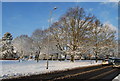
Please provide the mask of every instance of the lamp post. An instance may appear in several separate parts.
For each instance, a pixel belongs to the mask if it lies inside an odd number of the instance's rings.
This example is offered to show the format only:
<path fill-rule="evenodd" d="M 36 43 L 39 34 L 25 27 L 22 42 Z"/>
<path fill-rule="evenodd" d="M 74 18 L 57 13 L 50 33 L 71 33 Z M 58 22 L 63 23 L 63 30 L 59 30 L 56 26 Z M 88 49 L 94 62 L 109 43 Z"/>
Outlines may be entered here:
<path fill-rule="evenodd" d="M 50 12 L 49 25 L 50 28 L 52 20 L 50 19 L 52 19 L 52 15 L 53 11 L 57 9 L 57 7 L 54 7 Z M 48 59 L 49 57 L 49 35 L 48 38 L 48 51 L 47 64 L 46 69 L 48 69 L 49 63 Z M 50 29 L 49 30 L 50 32 Z"/>

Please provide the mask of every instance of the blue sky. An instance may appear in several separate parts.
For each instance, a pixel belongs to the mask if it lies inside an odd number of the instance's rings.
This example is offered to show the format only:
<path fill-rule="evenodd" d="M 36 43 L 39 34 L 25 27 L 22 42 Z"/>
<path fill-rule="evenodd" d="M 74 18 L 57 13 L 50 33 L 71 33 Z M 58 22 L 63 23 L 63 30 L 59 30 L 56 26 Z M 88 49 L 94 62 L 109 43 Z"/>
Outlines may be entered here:
<path fill-rule="evenodd" d="M 59 8 L 53 12 L 52 18 L 52 22 L 54 22 L 58 20 L 60 16 L 64 14 L 67 10 L 68 8 L 77 6 L 77 5 L 84 8 L 87 13 L 91 13 L 95 15 L 102 23 L 106 23 L 110 24 L 114 27 L 118 27 L 118 8 L 117 3 L 113 2 L 107 2 L 103 3 L 99 2 L 83 2 L 79 3 L 71 2 L 3 2 L 2 5 L 2 34 L 6 33 L 4 32 L 8 32 L 12 33 L 12 34 L 14 38 L 21 35 L 22 34 L 26 34 L 30 36 L 31 36 L 32 32 L 37 29 L 43 29 L 48 28 L 48 21 L 50 12 L 55 6 Z"/>

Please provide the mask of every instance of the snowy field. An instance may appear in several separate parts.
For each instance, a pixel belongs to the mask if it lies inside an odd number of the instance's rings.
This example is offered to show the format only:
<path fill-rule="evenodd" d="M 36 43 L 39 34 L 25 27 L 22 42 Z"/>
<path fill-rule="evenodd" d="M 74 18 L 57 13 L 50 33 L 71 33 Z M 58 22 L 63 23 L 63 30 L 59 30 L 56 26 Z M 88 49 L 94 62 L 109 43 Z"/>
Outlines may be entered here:
<path fill-rule="evenodd" d="M 14 60 L 8 61 L 10 60 L 0 60 L 0 64 L 1 64 L 0 68 L 3 68 L 1 69 L 0 70 L 0 79 L 12 78 L 22 76 L 26 76 L 27 74 L 27 76 L 35 74 L 47 73 L 48 72 L 59 70 L 71 69 L 72 68 L 79 67 L 88 66 L 100 64 L 103 62 L 99 61 L 98 62 L 97 64 L 95 61 L 85 60 L 81 60 L 73 62 L 68 61 L 70 60 L 63 61 L 59 62 L 61 61 L 49 61 L 49 69 L 46 69 L 46 60 L 41 60 L 37 63 L 36 61 L 32 60 L 20 62 L 17 60 L 16 61 Z"/>

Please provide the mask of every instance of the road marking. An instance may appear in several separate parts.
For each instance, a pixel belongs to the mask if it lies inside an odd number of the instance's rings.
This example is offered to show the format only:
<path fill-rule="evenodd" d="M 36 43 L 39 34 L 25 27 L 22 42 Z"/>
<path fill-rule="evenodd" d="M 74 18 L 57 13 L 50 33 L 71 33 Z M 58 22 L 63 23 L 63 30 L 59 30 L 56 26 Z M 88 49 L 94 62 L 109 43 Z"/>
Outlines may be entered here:
<path fill-rule="evenodd" d="M 78 73 L 70 75 L 68 75 L 60 77 L 50 80 L 47 81 L 52 81 L 62 79 L 73 77 L 83 74 L 84 74 L 97 71 L 110 67 L 112 66 L 107 66 L 105 67 L 101 68 L 103 67 L 100 68 L 88 71 Z"/>
<path fill-rule="evenodd" d="M 97 79 L 102 76 L 106 75 L 115 71 L 117 70 L 115 69 L 112 70 L 104 73 L 103 73 L 97 76 L 95 76 L 91 78 L 88 79 L 96 79 L 97 77 Z"/>

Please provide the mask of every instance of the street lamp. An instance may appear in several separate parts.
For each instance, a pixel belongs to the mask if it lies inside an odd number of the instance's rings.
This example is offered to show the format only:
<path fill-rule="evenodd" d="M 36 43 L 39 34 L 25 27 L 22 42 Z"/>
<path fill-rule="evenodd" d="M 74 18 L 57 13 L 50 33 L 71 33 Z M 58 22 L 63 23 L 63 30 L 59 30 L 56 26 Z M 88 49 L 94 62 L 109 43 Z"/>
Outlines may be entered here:
<path fill-rule="evenodd" d="M 49 28 L 51 25 L 51 21 L 52 23 L 51 18 L 52 20 L 52 15 L 53 11 L 57 9 L 57 7 L 54 7 L 50 12 L 49 24 Z M 48 69 L 49 61 L 48 62 L 49 54 L 49 35 L 48 38 L 48 51 L 47 64 L 46 69 Z M 50 29 L 49 30 L 50 32 Z"/>
<path fill-rule="evenodd" d="M 56 7 L 54 7 L 54 10 L 58 8 Z"/>

